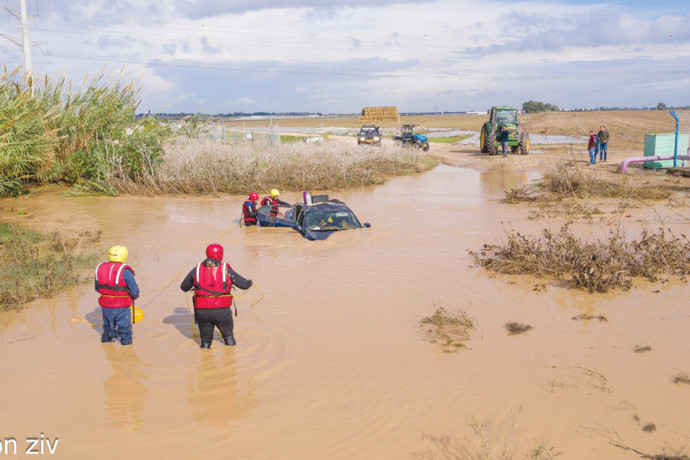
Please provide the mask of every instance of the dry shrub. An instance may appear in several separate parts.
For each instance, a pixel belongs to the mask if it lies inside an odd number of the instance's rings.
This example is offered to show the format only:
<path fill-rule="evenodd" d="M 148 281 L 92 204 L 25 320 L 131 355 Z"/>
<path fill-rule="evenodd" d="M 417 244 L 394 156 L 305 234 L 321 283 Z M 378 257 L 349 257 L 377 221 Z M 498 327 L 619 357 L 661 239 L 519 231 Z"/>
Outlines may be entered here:
<path fill-rule="evenodd" d="M 629 289 L 632 284 L 631 278 L 637 276 L 656 281 L 659 273 L 684 276 L 690 272 L 690 243 L 685 235 L 677 237 L 669 230 L 662 228 L 657 232 L 643 231 L 639 240 L 626 241 L 624 233 L 620 228 L 612 232 L 605 241 L 586 242 L 574 235 L 568 225 L 564 225 L 557 234 L 545 228 L 542 238 L 531 237 L 514 231 L 507 233 L 507 242 L 503 245 L 485 245 L 479 253 L 470 251 L 477 264 L 499 273 L 512 274 L 531 274 L 539 276 L 550 276 L 572 282 L 577 286 L 592 292 L 606 292 L 612 288 Z"/>
<path fill-rule="evenodd" d="M 525 185 L 520 187 L 511 189 L 505 193 L 504 197 L 501 201 L 502 203 L 513 204 L 524 202 L 532 202 L 544 200 L 545 196 L 543 192 L 531 185 Z"/>
<path fill-rule="evenodd" d="M 445 307 L 439 306 L 432 316 L 425 317 L 421 321 L 421 326 L 426 336 L 431 343 L 439 343 L 444 352 L 453 352 L 465 347 L 465 343 L 470 337 L 470 333 L 474 326 L 473 320 L 463 310 L 458 310 L 454 312 L 449 312 Z"/>
<path fill-rule="evenodd" d="M 679 383 L 690 384 L 690 376 L 686 373 L 682 371 L 680 371 L 672 378 L 673 382 L 677 384 Z"/>
<path fill-rule="evenodd" d="M 76 235 L 65 236 L 57 230 L 48 234 L 48 246 L 50 250 L 55 251 L 63 251 L 61 252 L 72 250 L 76 248 L 83 243 L 95 243 L 100 241 L 102 233 L 102 230 L 93 231 L 85 230 Z"/>
<path fill-rule="evenodd" d="M 508 330 L 509 335 L 515 335 L 524 333 L 532 329 L 531 325 L 524 324 L 516 322 L 509 322 L 504 325 L 504 328 Z"/>
<path fill-rule="evenodd" d="M 421 459 L 495 460 L 510 460 L 516 457 L 517 445 L 515 420 L 511 418 L 505 422 L 496 423 L 490 420 L 482 422 L 475 420 L 470 420 L 469 425 L 471 429 L 471 434 L 461 439 L 455 436 L 439 435 L 424 435 L 423 437 L 431 442 L 433 447 L 424 452 L 416 454 L 416 458 Z"/>
<path fill-rule="evenodd" d="M 642 427 L 642 431 L 647 432 L 652 432 L 656 431 L 656 425 L 653 423 L 647 423 Z"/>
<path fill-rule="evenodd" d="M 371 147 L 354 145 L 338 140 L 315 143 L 292 143 L 280 145 L 258 144 L 240 144 L 236 145 L 193 139 L 188 139 L 166 145 L 162 163 L 149 176 L 143 176 L 136 182 L 128 180 L 112 182 L 120 192 L 151 195 L 177 193 L 196 194 L 238 193 L 275 188 L 294 191 L 305 190 L 329 190 L 383 183 L 388 176 L 409 174 L 429 170 L 437 163 L 424 152 L 392 146 Z"/>
<path fill-rule="evenodd" d="M 649 346 L 641 346 L 637 345 L 634 350 L 635 353 L 645 353 L 650 351 L 653 349 Z"/>
<path fill-rule="evenodd" d="M 611 174 L 601 170 L 583 167 L 573 163 L 558 163 L 553 165 L 544 175 L 539 185 L 529 185 L 507 192 L 503 202 L 512 203 L 540 201 L 559 201 L 568 197 L 583 198 L 601 197 L 627 199 L 644 199 L 657 200 L 666 199 L 671 196 L 670 191 L 659 187 L 646 186 L 638 184 L 638 178 L 632 175 L 620 175 L 611 180 Z"/>
<path fill-rule="evenodd" d="M 608 320 L 607 318 L 601 315 L 593 315 L 582 314 L 572 317 L 572 320 L 592 320 L 596 319 L 600 321 L 601 322 L 607 322 Z"/>
<path fill-rule="evenodd" d="M 550 219 L 562 216 L 567 216 L 569 220 L 582 219 L 592 223 L 595 216 L 605 214 L 599 208 L 589 206 L 580 202 L 571 200 L 563 200 L 559 202 L 541 203 L 538 210 L 531 209 L 528 216 L 528 220 L 546 219 Z"/>

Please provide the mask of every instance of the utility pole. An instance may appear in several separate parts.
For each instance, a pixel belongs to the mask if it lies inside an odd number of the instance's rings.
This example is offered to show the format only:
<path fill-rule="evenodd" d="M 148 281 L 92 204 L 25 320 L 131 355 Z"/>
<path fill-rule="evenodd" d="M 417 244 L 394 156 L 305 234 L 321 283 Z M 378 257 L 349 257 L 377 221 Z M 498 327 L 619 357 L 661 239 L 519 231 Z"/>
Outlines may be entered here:
<path fill-rule="evenodd" d="M 5 9 L 20 21 L 22 30 L 22 38 L 21 45 L 19 40 L 15 38 L 0 34 L 2 36 L 23 49 L 24 59 L 24 76 L 32 96 L 34 95 L 32 57 L 31 52 L 31 44 L 29 36 L 28 19 L 25 0 L 20 0 L 20 14 L 19 14 L 5 6 Z"/>

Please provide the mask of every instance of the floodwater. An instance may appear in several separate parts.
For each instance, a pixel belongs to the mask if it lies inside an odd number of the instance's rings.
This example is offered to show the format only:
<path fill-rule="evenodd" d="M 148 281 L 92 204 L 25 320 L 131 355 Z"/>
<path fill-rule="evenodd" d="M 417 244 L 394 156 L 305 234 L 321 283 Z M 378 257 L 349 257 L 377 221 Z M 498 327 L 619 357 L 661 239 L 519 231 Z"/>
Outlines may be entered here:
<path fill-rule="evenodd" d="M 8 439 L 17 439 L 19 456 L 28 447 L 27 438 L 59 439 L 54 458 L 155 458 L 348 459 L 455 458 L 449 452 L 490 453 L 483 458 L 498 458 L 503 448 L 524 459 L 540 447 L 565 459 L 639 457 L 623 445 L 649 454 L 674 453 L 690 442 L 690 385 L 672 383 L 678 371 L 690 372 L 690 314 L 687 303 L 690 287 L 677 279 L 664 283 L 637 282 L 632 291 L 593 295 L 556 284 L 526 277 L 494 276 L 474 265 L 468 251 L 500 240 L 508 228 L 531 234 L 560 223 L 528 220 L 526 207 L 500 204 L 504 189 L 530 180 L 525 172 L 484 173 L 441 165 L 430 173 L 393 179 L 383 186 L 332 194 L 344 200 L 372 229 L 342 232 L 320 242 L 308 241 L 292 230 L 238 227 L 242 197 L 198 198 L 173 197 L 67 198 L 45 193 L 0 201 L 2 218 L 37 228 L 101 229 L 103 254 L 111 245 L 125 244 L 143 294 L 139 302 L 146 319 L 134 325 L 134 345 L 101 344 L 97 295 L 88 284 L 28 305 L 23 311 L 0 314 L 0 444 L 11 449 Z M 182 278 L 203 257 L 206 244 L 223 243 L 227 262 L 257 285 L 237 300 L 236 347 L 225 347 L 217 337 L 211 350 L 200 350 L 184 293 L 178 289 Z M 424 338 L 419 321 L 439 307 L 467 312 L 477 325 L 465 350 L 448 354 Z M 675 210 L 630 209 L 632 228 L 659 219 L 677 231 L 686 225 Z M 581 224 L 573 227 L 586 238 L 606 235 L 604 224 Z M 509 336 L 503 325 L 515 321 L 534 327 L 523 335 Z M 574 315 L 603 315 L 608 321 L 575 321 Z M 635 346 L 651 346 L 649 353 L 634 353 Z M 283 199 L 296 200 L 299 196 L 284 193 Z"/>

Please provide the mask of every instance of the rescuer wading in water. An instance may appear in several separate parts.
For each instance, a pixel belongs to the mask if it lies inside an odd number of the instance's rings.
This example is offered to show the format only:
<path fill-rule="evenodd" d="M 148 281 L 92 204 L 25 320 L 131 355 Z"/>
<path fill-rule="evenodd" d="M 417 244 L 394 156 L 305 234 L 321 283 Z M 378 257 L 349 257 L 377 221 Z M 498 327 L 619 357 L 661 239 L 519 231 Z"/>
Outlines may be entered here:
<path fill-rule="evenodd" d="M 98 301 L 102 308 L 103 322 L 103 331 L 101 342 L 110 342 L 115 338 L 120 337 L 121 345 L 132 345 L 132 313 L 131 308 L 135 299 L 139 297 L 139 288 L 135 280 L 133 269 L 124 263 L 129 255 L 125 246 L 114 246 L 109 251 L 109 262 L 105 262 L 98 265 L 95 276 L 95 290 L 101 294 Z"/>
<path fill-rule="evenodd" d="M 181 283 L 180 287 L 185 293 L 193 288 L 194 294 L 193 298 L 195 315 L 195 320 L 198 325 L 201 339 L 201 348 L 211 348 L 213 337 L 214 327 L 218 327 L 226 346 L 232 346 L 236 344 L 233 331 L 234 326 L 231 308 L 233 300 L 231 290 L 233 286 L 246 290 L 252 286 L 252 281 L 244 278 L 233 270 L 229 264 L 222 262 L 224 249 L 220 244 L 211 244 L 206 249 L 206 259 L 193 268 Z"/>
<path fill-rule="evenodd" d="M 252 226 L 257 225 L 257 219 L 258 211 L 257 213 L 256 203 L 259 197 L 257 193 L 252 192 L 247 199 L 243 204 L 242 208 L 243 218 L 245 226 Z"/>
<path fill-rule="evenodd" d="M 261 202 L 261 206 L 267 206 L 271 205 L 272 207 L 270 212 L 270 216 L 279 216 L 283 214 L 279 212 L 278 207 L 279 205 L 290 206 L 290 204 L 286 202 L 279 199 L 280 193 L 278 189 L 271 189 L 269 196 L 266 196 Z"/>

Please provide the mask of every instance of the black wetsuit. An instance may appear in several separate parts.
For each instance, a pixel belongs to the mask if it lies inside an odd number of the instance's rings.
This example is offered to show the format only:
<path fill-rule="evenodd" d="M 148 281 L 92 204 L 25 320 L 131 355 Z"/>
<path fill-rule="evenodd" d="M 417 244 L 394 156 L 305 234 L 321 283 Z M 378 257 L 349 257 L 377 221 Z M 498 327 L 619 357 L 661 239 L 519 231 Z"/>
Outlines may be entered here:
<path fill-rule="evenodd" d="M 201 348 L 209 348 L 213 339 L 213 335 L 214 327 L 218 327 L 224 340 L 226 345 L 235 345 L 234 332 L 233 333 L 234 326 L 231 307 L 226 307 L 222 308 L 195 308 L 195 321 L 198 325 L 201 338 Z M 244 278 L 231 268 L 226 272 L 232 281 L 232 285 L 244 290 L 249 289 L 252 285 L 252 281 Z M 188 292 L 194 287 L 195 267 L 188 274 L 181 283 L 180 287 L 184 292 Z M 210 258 L 206 258 L 202 264 L 208 267 L 221 265 L 223 262 Z"/>

